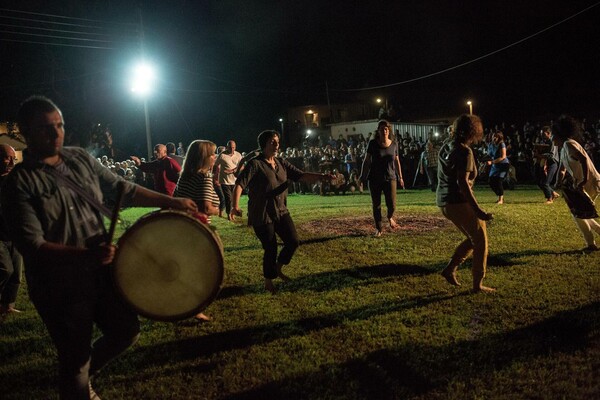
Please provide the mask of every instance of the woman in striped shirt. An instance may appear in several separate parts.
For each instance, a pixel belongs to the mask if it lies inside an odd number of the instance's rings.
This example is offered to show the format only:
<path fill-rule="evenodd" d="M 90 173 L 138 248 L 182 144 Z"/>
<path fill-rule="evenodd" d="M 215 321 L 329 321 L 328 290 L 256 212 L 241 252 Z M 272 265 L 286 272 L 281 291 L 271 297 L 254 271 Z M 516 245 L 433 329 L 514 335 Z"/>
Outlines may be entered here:
<path fill-rule="evenodd" d="M 198 211 L 207 215 L 210 223 L 210 216 L 218 214 L 219 210 L 219 198 L 216 193 L 213 184 L 213 178 L 212 171 L 216 158 L 215 152 L 216 148 L 215 143 L 205 140 L 195 140 L 189 146 L 183 164 L 182 171 L 175 190 L 177 196 L 193 199 L 198 206 Z"/>
<path fill-rule="evenodd" d="M 208 223 L 210 223 L 210 216 L 215 215 L 219 213 L 219 198 L 214 189 L 212 172 L 214 164 L 216 160 L 216 147 L 215 143 L 205 140 L 195 140 L 189 146 L 183 164 L 180 176 L 175 190 L 176 196 L 193 199 L 197 206 L 199 212 L 207 215 Z M 195 319 L 199 321 L 207 321 L 211 318 L 201 312 L 196 315 Z"/>

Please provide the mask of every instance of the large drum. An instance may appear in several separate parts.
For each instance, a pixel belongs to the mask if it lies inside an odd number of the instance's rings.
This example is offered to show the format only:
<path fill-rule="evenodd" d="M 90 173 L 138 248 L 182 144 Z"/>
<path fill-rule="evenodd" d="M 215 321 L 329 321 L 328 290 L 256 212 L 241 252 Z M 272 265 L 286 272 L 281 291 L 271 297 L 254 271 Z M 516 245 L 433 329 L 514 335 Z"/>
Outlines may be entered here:
<path fill-rule="evenodd" d="M 186 213 L 174 211 L 157 211 L 143 217 L 134 224 L 120 237 L 114 262 L 113 273 L 115 285 L 125 300 L 141 315 L 154 320 L 165 321 L 175 321 L 193 316 L 208 306 L 216 297 L 221 287 L 224 273 L 223 264 L 223 250 L 220 240 L 209 227 Z"/>

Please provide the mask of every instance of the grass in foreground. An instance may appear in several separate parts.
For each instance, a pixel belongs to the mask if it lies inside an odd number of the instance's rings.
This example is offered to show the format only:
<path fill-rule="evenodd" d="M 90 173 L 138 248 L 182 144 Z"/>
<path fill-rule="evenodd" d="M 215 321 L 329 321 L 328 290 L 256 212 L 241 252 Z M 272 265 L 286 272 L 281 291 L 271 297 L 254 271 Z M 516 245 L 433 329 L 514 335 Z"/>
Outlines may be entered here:
<path fill-rule="evenodd" d="M 497 206 L 490 190 L 482 187 L 476 194 L 483 208 L 496 214 L 489 227 L 490 251 L 486 284 L 499 290 L 493 294 L 469 295 L 470 281 L 469 261 L 459 271 L 460 288 L 450 287 L 439 274 L 461 237 L 450 224 L 427 232 L 403 231 L 376 239 L 366 235 L 335 235 L 312 229 L 314 221 L 323 220 L 335 224 L 342 218 L 370 216 L 370 199 L 368 194 L 324 197 L 291 195 L 287 201 L 303 243 L 286 271 L 294 280 L 286 284 L 278 283 L 279 293 L 273 297 L 262 288 L 260 243 L 244 223 L 232 224 L 216 217 L 213 221 L 224 244 L 226 277 L 220 296 L 206 311 L 214 320 L 202 325 L 189 320 L 168 324 L 143 319 L 141 341 L 93 380 L 97 392 L 105 399 L 169 399 L 173 398 L 232 399 L 425 399 L 504 398 L 583 399 L 600 397 L 598 371 L 600 355 L 600 252 L 585 254 L 579 251 L 584 245 L 562 199 L 547 206 L 539 189 L 522 189 L 507 192 L 505 205 Z M 24 283 L 18 307 L 26 312 L 0 326 L 0 391 L 3 399 L 56 398 L 55 352 L 41 322 L 27 297 Z M 400 191 L 397 215 L 440 216 L 430 191 Z M 126 210 L 121 217 L 131 224 L 147 210 Z"/>

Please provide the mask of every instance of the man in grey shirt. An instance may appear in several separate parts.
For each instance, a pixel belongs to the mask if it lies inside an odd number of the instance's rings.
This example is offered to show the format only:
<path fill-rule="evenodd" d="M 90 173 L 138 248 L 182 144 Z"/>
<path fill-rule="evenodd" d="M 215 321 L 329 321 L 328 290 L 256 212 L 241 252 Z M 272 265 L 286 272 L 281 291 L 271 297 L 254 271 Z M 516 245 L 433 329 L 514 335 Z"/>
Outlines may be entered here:
<path fill-rule="evenodd" d="M 6 179 L 2 194 L 2 209 L 8 225 L 10 237 L 24 257 L 30 298 L 41 317 L 57 349 L 59 365 L 59 390 L 61 399 L 88 399 L 94 396 L 88 378 L 137 340 L 140 331 L 137 316 L 120 301 L 111 281 L 108 267 L 115 255 L 115 246 L 106 242 L 105 228 L 99 210 L 105 196 L 114 199 L 119 185 L 123 186 L 124 203 L 136 206 L 173 208 L 193 212 L 198 209 L 191 199 L 173 198 L 150 190 L 126 181 L 111 172 L 81 148 L 63 147 L 65 132 L 62 112 L 50 99 L 34 95 L 22 104 L 18 114 L 19 127 L 28 144 L 23 163 L 16 166 Z M 93 325 L 98 327 L 102 334 L 92 345 Z M 82 188 L 89 196 L 80 195 L 68 181 Z"/>

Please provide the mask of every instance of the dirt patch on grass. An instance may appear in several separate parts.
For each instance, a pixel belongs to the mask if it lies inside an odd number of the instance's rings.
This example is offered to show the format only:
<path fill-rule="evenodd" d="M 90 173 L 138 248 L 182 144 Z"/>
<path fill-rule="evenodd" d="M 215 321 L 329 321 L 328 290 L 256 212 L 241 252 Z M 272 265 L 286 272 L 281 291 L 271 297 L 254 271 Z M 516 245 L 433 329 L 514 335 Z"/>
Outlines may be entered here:
<path fill-rule="evenodd" d="M 310 221 L 299 225 L 299 228 L 312 234 L 339 236 L 343 235 L 354 236 L 368 236 L 373 234 L 375 230 L 374 222 L 372 216 L 362 216 L 358 217 L 341 217 Z M 401 214 L 394 217 L 399 226 L 395 230 L 391 230 L 385 217 L 383 226 L 385 234 L 400 234 L 402 235 L 427 232 L 451 226 L 450 222 L 442 216 Z"/>

